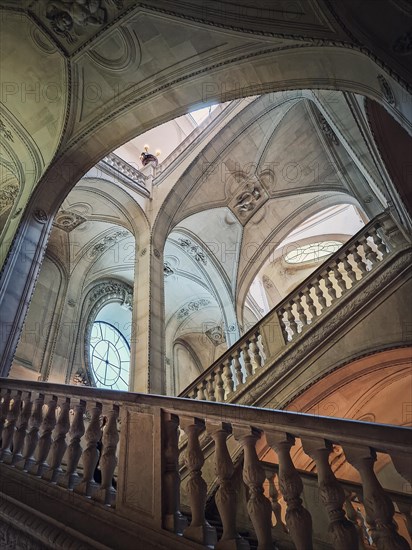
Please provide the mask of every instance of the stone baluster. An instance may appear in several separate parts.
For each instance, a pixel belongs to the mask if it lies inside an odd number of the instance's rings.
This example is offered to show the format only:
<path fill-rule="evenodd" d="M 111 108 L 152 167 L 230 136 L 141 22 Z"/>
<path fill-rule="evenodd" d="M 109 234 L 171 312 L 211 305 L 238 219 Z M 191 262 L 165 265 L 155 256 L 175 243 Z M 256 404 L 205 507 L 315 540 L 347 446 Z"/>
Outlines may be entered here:
<path fill-rule="evenodd" d="M 190 391 L 188 394 L 188 398 L 193 399 L 197 399 L 197 390 L 196 388 L 191 390 Z"/>
<path fill-rule="evenodd" d="M 265 480 L 265 473 L 263 468 L 259 461 L 256 450 L 256 443 L 262 435 L 252 428 L 238 425 L 233 425 L 233 432 L 235 439 L 239 441 L 243 449 L 244 455 L 243 479 L 249 490 L 249 499 L 247 503 L 247 509 L 253 525 L 258 541 L 258 550 L 273 550 L 271 530 L 272 523 L 271 521 L 272 511 L 270 502 L 264 494 L 263 484 Z"/>
<path fill-rule="evenodd" d="M 234 391 L 234 385 L 233 376 L 231 368 L 231 360 L 230 358 L 226 358 L 223 362 L 224 368 L 223 367 L 223 371 L 225 378 L 225 385 L 226 397 L 231 393 Z"/>
<path fill-rule="evenodd" d="M 12 455 L 11 447 L 15 430 L 15 426 L 20 413 L 21 405 L 21 391 L 18 391 L 16 395 L 13 398 L 11 406 L 7 414 L 5 423 L 2 432 L 1 439 L 0 462 L 4 462 L 5 460 L 10 458 Z"/>
<path fill-rule="evenodd" d="M 315 293 L 316 297 L 321 309 L 321 314 L 323 311 L 327 306 L 327 301 L 325 297 L 324 292 L 320 284 L 320 283 L 322 279 L 323 278 L 319 277 L 318 278 L 313 284 L 313 285 L 315 289 Z"/>
<path fill-rule="evenodd" d="M 272 512 L 275 518 L 275 528 L 285 533 L 289 532 L 288 531 L 285 524 L 283 523 L 281 515 L 281 506 L 279 503 L 280 494 L 277 489 L 275 484 L 275 480 L 276 474 L 272 469 L 265 468 L 265 472 L 266 478 L 269 483 L 269 496 L 271 504 Z"/>
<path fill-rule="evenodd" d="M 201 380 L 198 385 L 197 388 L 197 399 L 200 400 L 206 400 L 206 396 L 205 392 L 206 386 L 206 382 L 203 380 Z"/>
<path fill-rule="evenodd" d="M 375 252 L 369 243 L 368 240 L 369 235 L 365 235 L 361 237 L 360 236 L 359 242 L 364 250 L 365 258 L 371 263 L 372 267 L 378 260 L 378 255 L 376 251 Z"/>
<path fill-rule="evenodd" d="M 244 366 L 246 371 L 246 378 L 253 375 L 253 366 L 251 362 L 251 357 L 249 351 L 249 347 L 250 341 L 246 338 L 241 344 L 242 353 L 244 362 Z"/>
<path fill-rule="evenodd" d="M 382 256 L 382 260 L 388 253 L 388 247 L 387 247 L 385 242 L 381 236 L 378 232 L 377 228 L 375 227 L 370 230 L 370 234 L 378 250 Z"/>
<path fill-rule="evenodd" d="M 371 533 L 372 539 L 378 550 L 410 550 L 409 544 L 397 531 L 397 526 L 394 520 L 394 515 L 395 511 L 392 501 L 386 494 L 379 482 L 374 471 L 374 463 L 376 459 L 376 453 L 368 447 L 354 446 L 345 446 L 344 451 L 347 461 L 358 470 L 362 480 L 363 490 L 363 502 L 366 513 L 366 521 L 371 527 Z"/>
<path fill-rule="evenodd" d="M 234 368 L 237 382 L 237 385 L 245 383 L 244 382 L 244 378 L 240 361 L 240 350 L 239 348 L 234 351 L 232 355 L 233 363 Z"/>
<path fill-rule="evenodd" d="M 317 468 L 320 497 L 329 517 L 329 526 L 328 530 L 334 550 L 352 550 L 356 548 L 358 543 L 358 536 L 354 525 L 346 517 L 343 507 L 346 497 L 343 489 L 333 473 L 329 463 L 329 456 L 332 451 L 332 445 L 326 443 L 324 439 L 307 438 L 302 441 L 304 452 L 314 460 Z"/>
<path fill-rule="evenodd" d="M 42 408 L 44 404 L 44 394 L 39 394 L 38 398 L 35 399 L 28 425 L 28 430 L 26 434 L 24 447 L 23 458 L 22 462 L 17 464 L 18 468 L 27 471 L 30 469 L 35 462 L 34 454 L 37 446 L 39 437 L 38 433 L 42 420 Z"/>
<path fill-rule="evenodd" d="M 345 253 L 345 255 L 341 258 L 344 269 L 347 275 L 347 276 L 351 282 L 351 285 L 347 288 L 350 288 L 356 284 L 357 280 L 356 274 L 351 264 L 348 259 L 347 253 Z"/>
<path fill-rule="evenodd" d="M 337 293 L 335 287 L 334 289 L 333 283 L 331 279 L 330 274 L 332 271 L 332 269 L 328 268 L 324 274 L 324 280 L 327 291 L 330 297 L 332 302 L 337 298 Z"/>
<path fill-rule="evenodd" d="M 297 309 L 298 317 L 302 325 L 302 329 L 309 324 L 309 320 L 307 316 L 305 311 L 303 298 L 304 294 L 303 292 L 299 292 L 298 298 L 296 300 Z"/>
<path fill-rule="evenodd" d="M 309 312 L 312 318 L 307 320 L 308 324 L 312 322 L 317 316 L 317 310 L 313 299 L 310 293 L 310 288 L 307 288 L 302 291 L 304 296 L 305 296 L 306 302 Z"/>
<path fill-rule="evenodd" d="M 221 365 L 219 365 L 216 370 L 215 375 L 215 392 L 216 400 L 222 403 L 225 399 L 225 393 L 223 380 L 222 375 L 222 370 Z"/>
<path fill-rule="evenodd" d="M 357 241 L 354 245 L 349 248 L 349 253 L 351 253 L 354 260 L 355 264 L 361 273 L 363 278 L 363 276 L 367 273 L 366 265 L 358 251 L 358 243 Z"/>
<path fill-rule="evenodd" d="M 341 295 L 343 295 L 346 291 L 348 287 L 345 282 L 344 278 L 341 272 L 337 263 L 333 263 L 330 269 L 332 272 L 334 276 L 338 286 L 339 287 L 341 291 Z"/>
<path fill-rule="evenodd" d="M 66 454 L 67 460 L 66 473 L 58 482 L 58 484 L 69 489 L 73 489 L 74 486 L 77 485 L 80 479 L 77 473 L 77 466 L 82 453 L 81 439 L 85 432 L 84 419 L 84 415 L 86 403 L 81 400 L 74 408 L 73 418 L 69 432 L 69 436 L 70 442 Z"/>
<path fill-rule="evenodd" d="M 298 324 L 297 324 L 295 316 L 292 309 L 293 307 L 294 302 L 291 302 L 285 306 L 286 315 L 289 322 L 289 325 L 292 332 L 292 339 L 294 335 L 298 334 Z"/>
<path fill-rule="evenodd" d="M 409 454 L 405 453 L 391 453 L 390 455 L 394 466 L 398 473 L 412 486 L 412 465 L 411 460 Z"/>
<path fill-rule="evenodd" d="M 119 436 L 117 425 L 119 410 L 118 406 L 114 405 L 107 415 L 107 420 L 103 427 L 102 444 L 102 450 L 100 458 L 101 482 L 100 489 L 91 497 L 107 506 L 113 506 L 115 501 L 116 491 L 113 486 L 113 477 L 117 462 L 117 457 L 116 455 Z"/>
<path fill-rule="evenodd" d="M 0 432 L 2 432 L 5 423 L 9 412 L 11 398 L 11 394 L 10 390 L 6 390 L 8 391 L 2 396 L 2 402 L 0 406 Z"/>
<path fill-rule="evenodd" d="M 287 313 L 285 307 L 280 307 L 277 313 L 278 313 L 278 317 L 281 329 L 284 337 L 285 343 L 286 343 L 291 340 L 291 337 L 288 331 L 287 324 L 285 318 L 285 316 L 287 320 Z"/>
<path fill-rule="evenodd" d="M 70 398 L 68 398 L 60 405 L 60 412 L 54 432 L 54 437 L 50 452 L 51 457 L 49 470 L 43 475 L 43 479 L 48 480 L 53 483 L 57 483 L 58 479 L 63 472 L 61 466 L 62 459 L 67 448 L 66 440 L 66 436 L 70 428 Z"/>
<path fill-rule="evenodd" d="M 266 432 L 266 438 L 269 445 L 277 453 L 279 461 L 279 485 L 284 499 L 287 504 L 286 518 L 286 524 L 289 530 L 290 535 L 296 547 L 296 550 L 312 550 L 312 521 L 310 513 L 303 507 L 302 503 L 301 494 L 303 491 L 303 484 L 299 474 L 294 465 L 290 456 L 290 449 L 295 443 L 294 437 L 280 432 Z"/>
<path fill-rule="evenodd" d="M 236 503 L 236 492 L 233 480 L 234 468 L 233 463 L 227 448 L 227 438 L 231 431 L 229 426 L 225 423 L 211 422 L 207 422 L 206 426 L 208 434 L 213 438 L 215 445 L 215 473 L 218 478 L 219 487 L 216 494 L 215 499 L 216 505 L 222 522 L 223 530 L 222 536 L 214 548 L 217 550 L 249 550 L 249 543 L 238 534 L 236 528 L 236 512 L 237 508 Z"/>
<path fill-rule="evenodd" d="M 216 402 L 215 393 L 214 378 L 214 374 L 213 372 L 207 376 L 206 381 L 206 388 L 208 400 L 211 401 Z"/>
<path fill-rule="evenodd" d="M 352 522 L 357 533 L 357 537 L 358 547 L 354 546 L 359 550 L 365 550 L 365 537 L 364 528 L 361 515 L 359 513 L 354 507 L 351 498 L 351 494 L 345 499 L 344 507 L 348 520 Z"/>
<path fill-rule="evenodd" d="M 412 508 L 410 503 L 400 500 L 395 500 L 396 503 L 398 507 L 399 511 L 403 516 L 404 517 L 407 530 L 410 537 L 412 537 Z"/>
<path fill-rule="evenodd" d="M 165 462 L 165 467 L 163 477 L 163 527 L 169 531 L 181 534 L 187 525 L 187 519 L 180 513 L 180 485 L 179 462 L 179 450 L 178 446 L 179 436 L 179 420 L 177 416 L 169 413 L 164 413 L 163 422 L 163 455 Z"/>
<path fill-rule="evenodd" d="M 101 439 L 102 434 L 101 421 L 102 407 L 101 403 L 96 403 L 95 407 L 89 409 L 90 417 L 90 421 L 84 436 L 84 441 L 86 442 L 86 446 L 82 453 L 83 473 L 83 477 L 80 483 L 74 488 L 75 492 L 91 497 L 93 492 L 98 486 L 94 479 L 94 473 L 96 469 L 100 454 L 98 449 L 98 445 Z"/>
<path fill-rule="evenodd" d="M 250 351 L 252 359 L 253 364 L 254 362 L 255 368 L 260 368 L 262 365 L 262 359 L 259 351 L 258 344 L 258 338 L 259 334 L 260 333 L 256 332 L 250 336 Z"/>
<path fill-rule="evenodd" d="M 57 398 L 53 395 L 47 406 L 47 410 L 43 417 L 43 419 L 40 428 L 40 435 L 37 447 L 37 459 L 28 472 L 40 478 L 48 467 L 48 465 L 46 461 L 52 444 L 52 433 L 56 424 L 56 416 Z"/>
<path fill-rule="evenodd" d="M 28 392 L 23 398 L 23 407 L 21 408 L 16 430 L 14 434 L 13 441 L 13 452 L 11 456 L 5 457 L 4 461 L 8 464 L 15 465 L 22 460 L 23 456 L 23 448 L 30 416 L 31 414 L 33 403 L 31 399 L 31 392 Z"/>
<path fill-rule="evenodd" d="M 189 471 L 189 480 L 187 484 L 187 488 L 192 516 L 191 524 L 184 530 L 183 535 L 187 538 L 206 546 L 211 545 L 215 545 L 217 540 L 216 531 L 205 519 L 205 508 L 207 492 L 207 486 L 202 476 L 202 469 L 204 462 L 204 456 L 199 441 L 199 435 L 204 427 L 204 423 L 196 418 L 188 417 L 181 417 L 180 425 L 188 437 L 187 448 L 185 459 L 186 465 Z"/>

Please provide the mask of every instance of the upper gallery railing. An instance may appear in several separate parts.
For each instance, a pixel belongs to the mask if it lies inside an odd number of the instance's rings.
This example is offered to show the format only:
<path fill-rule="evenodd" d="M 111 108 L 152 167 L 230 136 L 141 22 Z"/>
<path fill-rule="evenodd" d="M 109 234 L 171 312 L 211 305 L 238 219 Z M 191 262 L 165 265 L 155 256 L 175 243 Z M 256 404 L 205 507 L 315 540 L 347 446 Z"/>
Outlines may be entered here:
<path fill-rule="evenodd" d="M 273 550 L 272 512 L 271 503 L 264 493 L 265 472 L 259 460 L 258 448 L 270 446 L 278 455 L 280 491 L 286 504 L 286 527 L 297 550 L 312 550 L 312 521 L 310 512 L 302 504 L 302 481 L 289 453 L 299 437 L 304 451 L 316 464 L 321 501 L 329 519 L 329 526 L 325 525 L 333 548 L 354 550 L 361 541 L 354 522 L 348 519 L 343 508 L 345 494 L 328 461 L 332 443 L 341 446 L 348 462 L 358 471 L 362 480 L 363 500 L 371 536 L 378 548 L 409 549 L 409 543 L 398 533 L 394 518 L 394 506 L 373 472 L 377 452 L 386 453 L 399 473 L 410 482 L 411 430 L 407 428 L 227 404 L 35 382 L 0 379 L 1 477 L 8 480 L 7 491 L 12 480 L 26 478 L 25 487 L 37 487 L 38 495 L 35 501 L 41 509 L 41 496 L 65 502 L 65 495 L 70 494 L 70 502 L 92 518 L 98 517 L 103 528 L 92 534 L 106 548 L 122 548 L 116 526 L 120 522 L 136 536 L 140 529 L 150 529 L 154 536 L 168 537 L 167 548 L 214 547 L 217 542 L 216 530 L 205 519 L 206 483 L 201 473 L 205 458 L 199 438 L 205 431 L 213 439 L 215 450 L 214 456 L 218 487 L 215 499 L 223 528 L 220 547 L 248 548 L 248 543 L 238 538 L 236 522 L 236 492 L 233 479 L 234 467 L 228 450 L 227 439 L 231 435 L 244 452 L 243 479 L 248 489 L 247 508 L 260 550 Z M 191 515 L 190 526 L 179 510 L 180 483 L 179 470 L 179 430 L 187 436 L 185 461 L 189 474 L 187 486 Z M 194 541 L 198 546 L 184 546 L 184 539 Z M 111 530 L 103 530 L 105 521 L 111 524 Z M 98 466 L 100 473 L 99 482 L 94 475 Z M 65 521 L 69 528 L 71 519 L 68 513 Z M 54 514 L 49 505 L 48 514 Z"/>
<path fill-rule="evenodd" d="M 290 294 L 245 334 L 213 364 L 179 395 L 199 400 L 222 401 L 230 400 L 231 394 L 273 360 L 279 352 L 292 344 L 342 299 L 354 291 L 365 278 L 373 277 L 376 269 L 392 256 L 395 251 L 408 243 L 389 214 L 385 213 L 372 220 L 330 257 Z"/>

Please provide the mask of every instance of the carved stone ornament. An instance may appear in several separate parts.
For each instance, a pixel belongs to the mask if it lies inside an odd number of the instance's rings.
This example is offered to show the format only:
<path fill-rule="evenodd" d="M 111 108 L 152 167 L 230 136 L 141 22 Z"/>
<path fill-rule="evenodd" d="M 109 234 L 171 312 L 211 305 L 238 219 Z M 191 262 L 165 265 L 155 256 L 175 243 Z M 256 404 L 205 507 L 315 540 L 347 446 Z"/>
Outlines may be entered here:
<path fill-rule="evenodd" d="M 8 140 L 9 141 L 14 142 L 14 139 L 12 133 L 6 126 L 2 120 L 0 118 L 0 134 L 3 138 Z"/>
<path fill-rule="evenodd" d="M 119 281 L 110 281 L 99 284 L 95 287 L 91 293 L 89 298 L 91 303 L 93 303 L 105 296 L 109 298 L 118 298 L 126 308 L 132 310 L 133 302 L 133 292 L 132 288 L 128 285 Z"/>
<path fill-rule="evenodd" d="M 165 278 L 169 277 L 169 276 L 174 274 L 174 271 L 168 262 L 165 262 L 163 272 L 164 270 L 164 276 Z"/>
<path fill-rule="evenodd" d="M 181 320 L 182 319 L 186 318 L 188 316 L 192 313 L 199 310 L 204 307 L 208 306 L 211 302 L 207 299 L 199 299 L 197 300 L 189 302 L 186 306 L 185 306 L 180 309 L 177 314 L 177 319 Z"/>
<path fill-rule="evenodd" d="M 263 284 L 266 289 L 270 289 L 274 287 L 274 285 L 268 276 L 264 275 L 262 279 Z"/>
<path fill-rule="evenodd" d="M 218 346 L 226 342 L 226 339 L 224 331 L 222 326 L 220 325 L 216 325 L 205 332 L 206 335 L 212 343 L 216 346 Z"/>
<path fill-rule="evenodd" d="M 379 85 L 382 92 L 387 102 L 391 105 L 395 105 L 395 97 L 391 87 L 390 86 L 388 82 L 384 77 L 383 75 L 378 75 L 377 80 L 378 78 Z"/>
<path fill-rule="evenodd" d="M 261 192 L 256 185 L 251 183 L 246 186 L 244 191 L 239 195 L 237 196 L 235 208 L 241 215 L 254 210 L 256 207 L 258 202 L 261 197 Z"/>
<path fill-rule="evenodd" d="M 104 236 L 100 241 L 93 246 L 90 252 L 90 257 L 94 258 L 101 254 L 116 244 L 122 239 L 128 236 L 130 233 L 126 230 L 119 230 L 109 235 Z"/>
<path fill-rule="evenodd" d="M 393 45 L 393 51 L 400 54 L 410 54 L 412 51 L 412 30 L 406 32 L 397 38 Z"/>
<path fill-rule="evenodd" d="M 319 115 L 320 127 L 323 133 L 334 145 L 338 146 L 339 144 L 339 140 L 338 138 L 329 124 L 324 117 L 321 114 Z"/>
<path fill-rule="evenodd" d="M 100 28 L 107 22 L 107 11 L 102 6 L 102 0 L 96 0 L 87 1 L 81 0 L 49 0 L 46 6 L 46 17 L 49 21 L 52 29 L 59 36 L 64 37 L 69 44 L 75 43 L 88 27 Z"/>
<path fill-rule="evenodd" d="M 187 254 L 194 258 L 196 261 L 205 265 L 207 264 L 207 258 L 201 247 L 193 243 L 190 239 L 186 238 L 179 238 L 178 244 L 185 250 Z"/>
<path fill-rule="evenodd" d="M 18 194 L 19 188 L 18 183 L 9 183 L 0 188 L 0 213 L 1 213 L 9 209 L 13 205 L 16 198 Z"/>
<path fill-rule="evenodd" d="M 89 386 L 91 385 L 89 380 L 85 372 L 79 370 L 74 374 L 72 382 L 74 385 L 85 386 Z"/>
<path fill-rule="evenodd" d="M 42 209 L 36 209 L 33 215 L 36 220 L 37 221 L 41 223 L 46 223 L 46 222 L 48 218 L 46 212 Z"/>
<path fill-rule="evenodd" d="M 86 221 L 88 221 L 84 217 L 80 215 L 75 212 L 67 210 L 60 210 L 57 214 L 54 220 L 53 225 L 58 228 L 68 233 L 72 231 L 77 227 Z"/>

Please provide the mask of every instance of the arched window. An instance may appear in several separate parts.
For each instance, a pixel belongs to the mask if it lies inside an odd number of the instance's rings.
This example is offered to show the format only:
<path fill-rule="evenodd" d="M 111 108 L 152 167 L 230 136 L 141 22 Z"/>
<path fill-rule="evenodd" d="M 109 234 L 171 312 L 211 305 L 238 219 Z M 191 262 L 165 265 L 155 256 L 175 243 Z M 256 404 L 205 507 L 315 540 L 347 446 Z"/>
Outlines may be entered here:
<path fill-rule="evenodd" d="M 105 321 L 98 320 L 93 323 L 90 340 L 90 363 L 91 371 L 96 387 L 127 391 L 129 386 L 130 354 L 130 347 L 127 340 L 120 330 L 113 325 Z"/>

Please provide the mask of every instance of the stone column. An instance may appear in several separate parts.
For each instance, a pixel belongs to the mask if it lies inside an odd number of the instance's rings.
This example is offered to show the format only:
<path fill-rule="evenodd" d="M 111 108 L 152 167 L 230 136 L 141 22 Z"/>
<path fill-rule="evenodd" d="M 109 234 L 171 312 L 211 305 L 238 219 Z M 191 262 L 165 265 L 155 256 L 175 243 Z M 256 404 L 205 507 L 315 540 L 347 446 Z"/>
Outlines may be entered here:
<path fill-rule="evenodd" d="M 363 502 L 366 513 L 366 519 L 371 528 L 371 536 L 378 550 L 410 550 L 409 544 L 397 531 L 397 526 L 394 520 L 394 506 L 391 500 L 386 494 L 379 482 L 374 472 L 374 463 L 376 460 L 376 453 L 368 447 L 357 446 L 353 445 L 345 445 L 344 450 L 347 461 L 358 470 L 362 480 L 363 488 Z"/>
<path fill-rule="evenodd" d="M 249 543 L 242 538 L 237 532 L 236 527 L 237 495 L 233 482 L 234 466 L 228 450 L 226 440 L 231 431 L 229 426 L 225 423 L 207 422 L 206 426 L 207 432 L 213 439 L 215 444 L 215 473 L 218 478 L 219 488 L 215 496 L 215 500 L 223 526 L 223 533 L 221 538 L 215 547 L 216 550 L 249 550 Z"/>
<path fill-rule="evenodd" d="M 304 452 L 315 461 L 318 474 L 318 480 L 320 496 L 322 502 L 329 516 L 329 533 L 334 550 L 352 550 L 357 547 L 358 541 L 357 533 L 354 524 L 347 519 L 343 508 L 345 501 L 345 494 L 343 489 L 333 473 L 329 463 L 329 456 L 332 451 L 332 445 L 326 442 L 322 439 L 314 439 L 305 438 L 302 442 Z"/>

